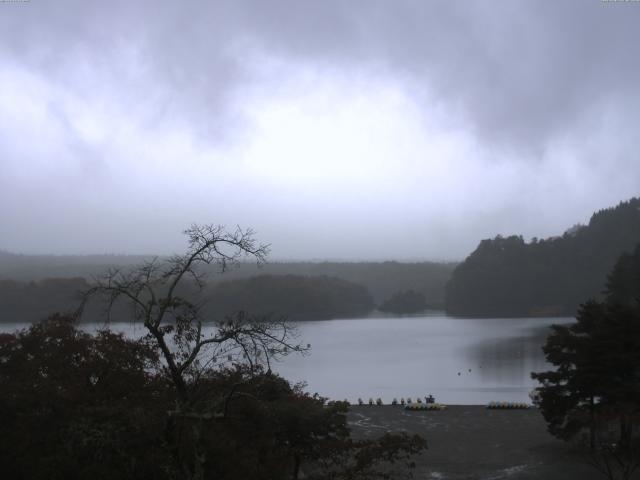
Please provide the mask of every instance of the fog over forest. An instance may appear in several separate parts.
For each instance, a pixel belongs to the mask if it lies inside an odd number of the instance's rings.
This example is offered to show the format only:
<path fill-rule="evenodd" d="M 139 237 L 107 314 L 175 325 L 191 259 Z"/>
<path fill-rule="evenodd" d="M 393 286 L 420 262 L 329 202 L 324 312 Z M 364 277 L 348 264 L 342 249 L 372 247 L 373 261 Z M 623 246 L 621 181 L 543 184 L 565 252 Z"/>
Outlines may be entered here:
<path fill-rule="evenodd" d="M 588 222 L 593 212 L 637 195 L 640 176 L 638 118 L 640 73 L 636 47 L 640 42 L 640 9 L 635 2 L 568 1 L 534 2 L 326 0 L 321 2 L 224 0 L 212 2 L 100 1 L 0 2 L 0 249 L 23 254 L 167 254 L 184 250 L 182 231 L 193 222 L 252 227 L 261 241 L 270 243 L 272 260 L 463 260 L 483 238 L 518 233 L 528 238 L 561 235 L 571 225 Z"/>

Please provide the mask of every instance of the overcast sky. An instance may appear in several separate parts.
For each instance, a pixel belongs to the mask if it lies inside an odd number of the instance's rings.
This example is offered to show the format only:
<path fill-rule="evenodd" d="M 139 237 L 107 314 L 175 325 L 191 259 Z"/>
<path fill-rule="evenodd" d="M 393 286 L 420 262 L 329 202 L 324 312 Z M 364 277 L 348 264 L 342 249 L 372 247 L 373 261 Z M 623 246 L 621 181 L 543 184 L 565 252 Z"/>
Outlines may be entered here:
<path fill-rule="evenodd" d="M 586 223 L 593 211 L 640 194 L 640 2 L 564 1 L 345 0 L 97 1 L 0 2 L 0 249 L 24 253 L 170 253 L 184 250 L 182 231 L 192 222 L 254 227 L 260 240 L 273 244 L 271 259 L 463 259 L 484 238 L 510 234 L 544 237 L 559 234 L 577 222 Z"/>

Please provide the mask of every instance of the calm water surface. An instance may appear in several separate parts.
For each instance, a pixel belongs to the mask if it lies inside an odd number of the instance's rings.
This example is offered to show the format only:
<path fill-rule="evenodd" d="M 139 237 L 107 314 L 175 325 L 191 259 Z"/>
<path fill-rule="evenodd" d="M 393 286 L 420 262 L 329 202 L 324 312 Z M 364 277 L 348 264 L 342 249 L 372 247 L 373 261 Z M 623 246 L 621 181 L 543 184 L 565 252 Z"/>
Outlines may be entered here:
<path fill-rule="evenodd" d="M 307 357 L 287 358 L 277 369 L 289 380 L 306 380 L 310 391 L 335 399 L 346 398 L 353 402 L 359 397 L 366 401 L 371 397 L 380 397 L 388 403 L 394 398 L 424 396 L 430 393 L 440 402 L 452 404 L 483 404 L 492 401 L 529 401 L 528 393 L 537 385 L 530 377 L 530 372 L 548 369 L 541 348 L 552 324 L 572 322 L 570 318 L 482 319 L 461 319 L 438 315 L 415 317 L 391 318 L 377 318 L 298 323 L 302 341 L 312 343 L 312 353 Z"/>
<path fill-rule="evenodd" d="M 530 372 L 547 369 L 541 347 L 552 323 L 572 323 L 572 318 L 466 319 L 454 318 L 439 314 L 421 316 L 373 318 L 308 322 L 298 322 L 299 341 L 304 344 L 311 343 L 311 353 L 306 356 L 293 355 L 274 365 L 274 369 L 292 382 L 306 381 L 310 392 L 317 392 L 332 399 L 347 399 L 354 403 L 360 397 L 364 400 L 381 397 L 387 404 L 394 398 L 434 395 L 437 401 L 450 404 L 484 404 L 490 401 L 529 401 L 528 393 L 537 385 L 530 378 Z M 144 332 L 140 326 L 118 323 L 111 325 L 112 329 L 125 332 L 128 336 L 138 336 Z M 5 332 L 25 326 L 18 324 L 8 324 L 1 327 Z M 100 326 L 90 324 L 83 327 L 88 330 L 94 330 Z"/>

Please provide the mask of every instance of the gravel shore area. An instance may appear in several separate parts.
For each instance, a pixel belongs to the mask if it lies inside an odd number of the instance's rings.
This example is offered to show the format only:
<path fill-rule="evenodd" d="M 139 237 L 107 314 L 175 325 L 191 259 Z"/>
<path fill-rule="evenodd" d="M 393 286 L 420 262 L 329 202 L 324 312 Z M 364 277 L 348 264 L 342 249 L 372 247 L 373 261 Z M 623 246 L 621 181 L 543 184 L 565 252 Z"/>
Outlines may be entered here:
<path fill-rule="evenodd" d="M 444 411 L 408 411 L 399 406 L 351 406 L 348 418 L 355 438 L 375 437 L 387 431 L 417 433 L 427 439 L 429 449 L 425 453 L 415 459 L 417 466 L 413 473 L 415 479 L 451 479 L 498 480 L 502 479 L 587 480 L 604 479 L 602 475 L 586 463 L 586 458 L 568 444 L 556 439 L 547 432 L 544 419 L 538 409 L 506 410 L 487 409 L 483 406 L 449 406 Z"/>

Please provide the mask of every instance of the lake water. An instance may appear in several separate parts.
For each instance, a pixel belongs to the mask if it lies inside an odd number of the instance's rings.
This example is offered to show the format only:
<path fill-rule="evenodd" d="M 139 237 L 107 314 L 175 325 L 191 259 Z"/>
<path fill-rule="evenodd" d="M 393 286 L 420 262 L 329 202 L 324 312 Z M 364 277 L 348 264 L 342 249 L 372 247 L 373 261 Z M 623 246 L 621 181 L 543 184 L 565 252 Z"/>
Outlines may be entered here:
<path fill-rule="evenodd" d="M 317 392 L 332 399 L 346 399 L 355 403 L 359 397 L 366 401 L 380 397 L 388 404 L 393 398 L 422 397 L 432 393 L 438 402 L 450 404 L 485 404 L 491 401 L 529 401 L 528 393 L 537 385 L 530 377 L 530 372 L 548 369 L 541 348 L 552 324 L 573 322 L 572 318 L 462 319 L 440 314 L 396 318 L 392 317 L 304 322 L 297 322 L 300 344 L 311 343 L 311 352 L 308 356 L 292 355 L 274 365 L 274 369 L 292 382 L 306 381 L 310 392 Z M 110 328 L 134 336 L 144 333 L 142 327 L 129 324 L 115 323 Z M 5 332 L 25 326 L 20 324 L 0 325 Z M 95 330 L 98 325 L 85 325 L 86 330 Z"/>

